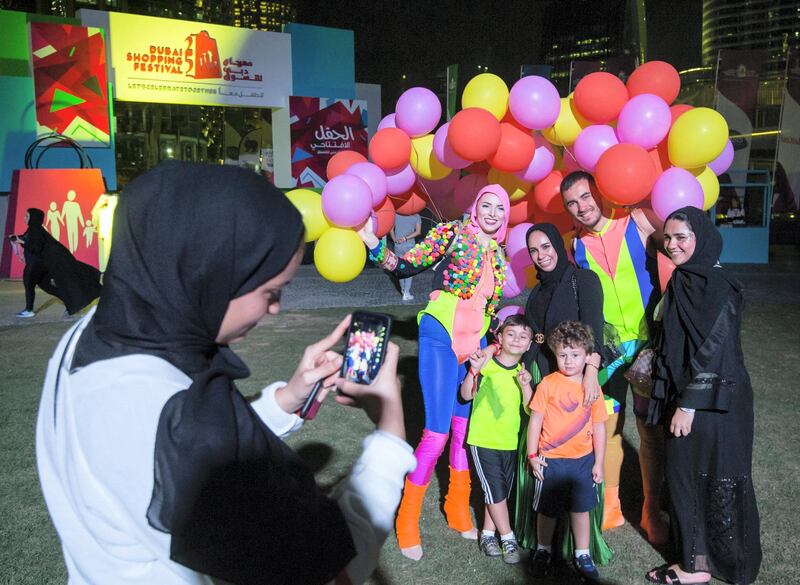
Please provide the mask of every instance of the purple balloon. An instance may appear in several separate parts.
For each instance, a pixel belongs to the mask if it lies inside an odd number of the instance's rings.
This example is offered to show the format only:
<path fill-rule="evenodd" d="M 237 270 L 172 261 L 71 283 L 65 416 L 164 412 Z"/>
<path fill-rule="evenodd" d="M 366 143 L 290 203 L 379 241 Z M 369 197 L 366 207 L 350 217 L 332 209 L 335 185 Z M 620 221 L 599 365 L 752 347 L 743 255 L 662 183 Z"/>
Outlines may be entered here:
<path fill-rule="evenodd" d="M 370 215 L 372 208 L 372 193 L 368 184 L 362 178 L 349 174 L 343 174 L 335 177 L 328 182 L 323 189 L 322 196 L 322 207 L 325 217 L 332 223 L 340 227 L 353 227 L 363 224 Z"/>
<path fill-rule="evenodd" d="M 509 263 L 506 266 L 505 281 L 503 291 L 503 298 L 508 299 L 518 296 L 526 287 L 526 276 L 524 267 Z"/>
<path fill-rule="evenodd" d="M 692 206 L 702 210 L 704 201 L 704 194 L 702 186 L 692 173 L 679 167 L 671 167 L 662 173 L 653 187 L 651 198 L 652 209 L 663 222 L 674 211 L 685 206 Z"/>
<path fill-rule="evenodd" d="M 473 204 L 478 193 L 482 188 L 488 185 L 488 179 L 486 174 L 470 174 L 460 178 L 455 187 L 454 194 L 455 205 L 464 212 L 467 212 Z M 450 173 L 454 175 L 457 173 Z"/>
<path fill-rule="evenodd" d="M 518 262 L 517 257 L 521 251 L 526 259 L 527 257 L 527 265 L 531 264 L 526 238 L 527 232 L 529 228 L 533 227 L 533 224 L 529 222 L 523 222 L 511 228 L 508 232 L 506 243 L 506 255 L 509 263 L 514 263 Z"/>
<path fill-rule="evenodd" d="M 452 169 L 462 169 L 468 166 L 474 162 L 459 157 L 453 150 L 447 140 L 447 134 L 449 127 L 449 121 L 438 129 L 434 135 L 433 144 L 433 151 L 436 158 L 444 165 Z"/>
<path fill-rule="evenodd" d="M 640 94 L 630 99 L 624 106 L 619 114 L 617 126 L 617 135 L 620 142 L 636 144 L 648 150 L 657 146 L 669 133 L 672 121 L 669 105 L 661 98 L 652 94 Z"/>
<path fill-rule="evenodd" d="M 392 113 L 382 118 L 377 127 L 377 132 L 385 128 L 397 128 L 395 119 L 396 115 L 395 113 Z"/>
<path fill-rule="evenodd" d="M 365 181 L 370 188 L 372 196 L 372 208 L 383 202 L 386 198 L 388 189 L 387 178 L 383 170 L 375 164 L 368 162 L 362 162 L 353 164 L 349 167 L 345 174 L 356 176 Z"/>
<path fill-rule="evenodd" d="M 501 323 L 507 318 L 513 315 L 524 315 L 525 311 L 523 307 L 516 305 L 508 305 L 500 309 L 496 314 L 499 323 Z"/>
<path fill-rule="evenodd" d="M 398 128 L 404 131 L 413 138 L 425 135 L 433 131 L 441 118 L 442 110 L 439 98 L 429 89 L 421 87 L 415 87 L 407 90 L 401 95 L 397 102 L 395 111 L 396 115 L 395 122 Z"/>
<path fill-rule="evenodd" d="M 734 158 L 734 149 L 731 141 L 729 139 L 726 145 L 722 152 L 714 161 L 710 162 L 707 166 L 718 176 L 727 171 L 730 167 Z"/>
<path fill-rule="evenodd" d="M 609 148 L 619 143 L 617 136 L 613 128 L 607 125 L 593 125 L 585 128 L 581 131 L 576 140 L 573 147 L 574 154 L 577 161 L 580 166 L 592 174 L 595 170 L 596 164 L 602 154 Z"/>
<path fill-rule="evenodd" d="M 410 164 L 408 164 L 401 170 L 392 174 L 386 174 L 387 186 L 387 195 L 399 195 L 407 192 L 412 188 L 416 180 L 416 175 Z"/>
<path fill-rule="evenodd" d="M 527 182 L 537 182 L 545 178 L 552 170 L 555 163 L 555 156 L 553 148 L 551 144 L 539 134 L 535 134 L 534 137 L 536 147 L 533 158 L 527 168 L 513 174 Z"/>
<path fill-rule="evenodd" d="M 527 128 L 536 130 L 546 128 L 554 124 L 560 112 L 561 103 L 558 91 L 550 81 L 540 76 L 526 76 L 517 81 L 513 86 L 509 95 L 509 108 L 515 120 Z"/>
<path fill-rule="evenodd" d="M 431 180 L 420 177 L 419 180 L 423 187 L 425 192 L 432 197 L 437 198 L 451 196 L 459 179 L 458 173 L 451 173 L 439 180 Z"/>

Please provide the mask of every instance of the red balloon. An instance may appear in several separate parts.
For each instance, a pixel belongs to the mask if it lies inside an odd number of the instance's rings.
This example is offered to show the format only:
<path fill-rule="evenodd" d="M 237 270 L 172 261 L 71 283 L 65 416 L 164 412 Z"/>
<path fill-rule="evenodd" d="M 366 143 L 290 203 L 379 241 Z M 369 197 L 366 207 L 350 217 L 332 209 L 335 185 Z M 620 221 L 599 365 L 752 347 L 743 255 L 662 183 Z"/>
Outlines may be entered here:
<path fill-rule="evenodd" d="M 550 214 L 538 209 L 534 214 L 533 223 L 550 223 L 556 226 L 558 230 L 562 235 L 575 229 L 575 226 L 573 218 L 569 213 L 565 212 L 554 214 Z"/>
<path fill-rule="evenodd" d="M 501 138 L 500 122 L 489 112 L 481 108 L 469 108 L 459 111 L 450 122 L 447 139 L 450 145 L 459 157 L 472 161 L 483 160 L 493 155 L 499 146 Z"/>
<path fill-rule="evenodd" d="M 396 214 L 394 206 L 391 200 L 388 197 L 374 209 L 374 213 L 377 224 L 377 228 L 374 230 L 377 237 L 381 238 L 390 232 L 395 222 L 395 216 Z M 368 221 L 372 221 L 371 217 Z"/>
<path fill-rule="evenodd" d="M 564 211 L 564 208 L 560 192 L 560 185 L 565 175 L 560 171 L 554 170 L 534 187 L 534 198 L 537 206 L 541 210 L 551 214 L 556 214 Z"/>
<path fill-rule="evenodd" d="M 410 137 L 403 131 L 397 128 L 384 128 L 375 134 L 369 144 L 369 155 L 373 162 L 384 170 L 389 171 L 405 167 L 409 162 L 412 146 Z"/>
<path fill-rule="evenodd" d="M 680 78 L 676 69 L 668 63 L 661 61 L 650 61 L 638 67 L 630 76 L 626 84 L 630 98 L 642 94 L 654 94 L 663 99 L 667 104 L 671 104 L 679 94 L 680 88 Z"/>
<path fill-rule="evenodd" d="M 361 154 L 357 152 L 349 150 L 345 150 L 338 153 L 331 157 L 327 163 L 326 172 L 328 181 L 329 181 L 339 175 L 343 174 L 354 164 L 362 162 L 367 162 L 367 158 Z"/>
<path fill-rule="evenodd" d="M 693 109 L 693 106 L 686 104 L 677 104 L 671 106 L 670 109 L 671 116 L 672 118 L 671 123 L 674 124 L 678 117 L 689 110 Z"/>
<path fill-rule="evenodd" d="M 395 208 L 395 212 L 399 215 L 412 215 L 421 211 L 426 207 L 428 202 L 426 198 L 418 192 L 419 187 L 416 184 L 411 190 L 404 194 L 397 196 L 390 196 L 386 198 L 391 200 Z"/>
<path fill-rule="evenodd" d="M 490 165 L 484 161 L 479 161 L 473 163 L 464 169 L 463 169 L 467 174 L 487 175 L 491 169 Z"/>
<path fill-rule="evenodd" d="M 574 94 L 574 102 L 581 115 L 588 120 L 596 124 L 606 124 L 616 119 L 622 108 L 629 99 L 629 95 L 624 83 L 616 76 L 606 72 L 596 72 L 583 77 L 577 84 Z"/>
<path fill-rule="evenodd" d="M 537 209 L 534 199 L 533 192 L 530 192 L 521 199 L 511 204 L 509 215 L 509 225 L 513 226 L 528 221 L 532 221 L 534 214 Z"/>
<path fill-rule="evenodd" d="M 488 160 L 489 164 L 496 169 L 506 172 L 516 172 L 527 168 L 533 158 L 535 150 L 535 142 L 529 130 L 523 131 L 508 123 L 500 123 L 501 139 L 497 150 Z"/>
<path fill-rule="evenodd" d="M 665 138 L 657 147 L 650 150 L 648 152 L 656 168 L 657 174 L 659 175 L 664 171 L 672 167 L 672 165 L 668 155 L 668 140 Z"/>
<path fill-rule="evenodd" d="M 650 193 L 658 175 L 655 165 L 649 153 L 640 146 L 628 143 L 623 143 L 613 146 L 603 153 L 597 163 L 595 174 L 596 183 L 602 194 L 611 202 L 617 205 L 634 205 L 646 198 Z"/>
<path fill-rule="evenodd" d="M 527 128 L 518 122 L 513 116 L 509 108 L 500 123 L 507 123 L 512 125 L 518 129 L 530 135 L 531 130 Z"/>

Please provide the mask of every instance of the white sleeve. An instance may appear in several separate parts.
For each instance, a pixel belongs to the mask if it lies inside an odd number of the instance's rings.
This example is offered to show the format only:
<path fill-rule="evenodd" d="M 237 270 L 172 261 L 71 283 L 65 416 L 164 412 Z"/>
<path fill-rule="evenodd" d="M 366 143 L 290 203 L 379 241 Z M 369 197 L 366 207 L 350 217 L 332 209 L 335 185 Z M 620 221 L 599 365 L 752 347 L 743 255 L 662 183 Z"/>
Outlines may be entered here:
<path fill-rule="evenodd" d="M 357 555 L 345 568 L 351 584 L 356 585 L 365 582 L 376 568 L 381 548 L 392 526 L 402 493 L 405 475 L 416 467 L 416 460 L 409 444 L 394 435 L 380 431 L 375 431 L 363 440 L 364 449 L 347 480 L 338 490 L 337 501 L 350 529 Z"/>
<path fill-rule="evenodd" d="M 278 405 L 275 396 L 276 391 L 287 384 L 284 382 L 276 382 L 264 388 L 261 392 L 259 397 L 249 403 L 261 419 L 277 436 L 284 438 L 300 429 L 303 425 L 303 419 L 293 413 L 287 413 Z"/>

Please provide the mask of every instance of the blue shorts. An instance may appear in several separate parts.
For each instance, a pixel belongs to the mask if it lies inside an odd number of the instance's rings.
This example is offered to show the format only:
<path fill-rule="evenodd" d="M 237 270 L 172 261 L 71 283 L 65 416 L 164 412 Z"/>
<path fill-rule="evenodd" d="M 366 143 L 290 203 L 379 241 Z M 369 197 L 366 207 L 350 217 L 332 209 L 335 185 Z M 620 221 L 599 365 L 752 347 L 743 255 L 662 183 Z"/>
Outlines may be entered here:
<path fill-rule="evenodd" d="M 595 461 L 594 452 L 578 459 L 560 458 L 541 459 L 546 461 L 547 467 L 543 468 L 544 482 L 535 478 L 533 506 L 534 510 L 546 516 L 556 518 L 566 511 L 579 513 L 592 510 L 599 502 L 597 487 L 592 478 L 592 468 Z"/>

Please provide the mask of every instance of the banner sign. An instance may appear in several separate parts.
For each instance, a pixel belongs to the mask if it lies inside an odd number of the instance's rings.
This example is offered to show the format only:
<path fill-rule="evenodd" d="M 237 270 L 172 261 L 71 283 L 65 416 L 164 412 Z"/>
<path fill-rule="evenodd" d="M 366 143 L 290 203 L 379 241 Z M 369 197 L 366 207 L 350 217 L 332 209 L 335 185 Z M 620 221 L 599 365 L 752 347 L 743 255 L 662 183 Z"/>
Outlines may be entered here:
<path fill-rule="evenodd" d="M 263 107 L 272 108 L 285 107 L 292 92 L 291 37 L 285 34 L 186 21 L 166 19 L 111 12 L 109 18 L 111 53 L 116 99 L 128 101 L 200 105 Z"/>
<path fill-rule="evenodd" d="M 37 127 L 37 135 L 41 136 L 55 132 L 71 138 L 83 146 L 108 147 L 110 143 L 110 125 L 105 43 L 102 29 L 71 25 L 33 22 L 31 26 L 31 44 Z"/>
<path fill-rule="evenodd" d="M 800 207 L 800 49 L 795 48 L 788 54 L 787 80 L 783 98 L 780 133 L 776 165 L 774 176 L 773 203 L 773 212 L 780 212 L 797 211 Z"/>
<path fill-rule="evenodd" d="M 368 142 L 367 119 L 367 102 L 363 100 L 300 97 L 292 96 L 289 100 L 292 176 L 293 184 L 297 187 L 323 187 L 327 181 L 326 169 L 328 161 L 333 155 L 344 150 L 353 150 L 366 156 Z"/>
<path fill-rule="evenodd" d="M 720 50 L 718 60 L 716 98 L 716 109 L 725 119 L 728 125 L 734 150 L 734 158 L 730 170 L 748 170 L 759 83 L 765 52 L 756 50 Z M 745 187 L 736 187 L 740 197 L 744 196 Z"/>
<path fill-rule="evenodd" d="M 98 242 L 106 233 L 104 226 L 100 226 L 95 207 L 105 190 L 101 171 L 97 169 L 24 169 L 15 172 L 13 189 L 9 194 L 8 214 L 6 222 L 6 234 L 23 234 L 27 229 L 25 218 L 28 207 L 42 209 L 45 217 L 44 227 L 53 237 L 64 245 L 78 260 L 100 269 L 100 250 L 105 242 Z M 4 276 L 21 279 L 24 265 L 12 252 L 9 241 L 6 237 L 3 244 L 2 262 Z"/>

